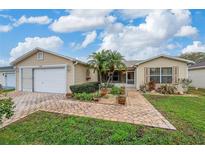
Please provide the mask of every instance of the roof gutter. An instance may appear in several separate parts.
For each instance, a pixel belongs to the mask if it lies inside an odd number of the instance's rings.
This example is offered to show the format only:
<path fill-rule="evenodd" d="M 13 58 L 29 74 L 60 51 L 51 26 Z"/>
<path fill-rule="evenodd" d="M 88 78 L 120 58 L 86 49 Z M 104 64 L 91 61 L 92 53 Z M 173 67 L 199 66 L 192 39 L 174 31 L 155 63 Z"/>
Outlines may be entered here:
<path fill-rule="evenodd" d="M 75 74 L 76 70 L 75 72 L 75 67 L 78 63 L 78 61 L 73 61 L 73 66 L 72 64 L 73 68 L 73 85 L 75 85 Z"/>
<path fill-rule="evenodd" d="M 191 67 L 187 69 L 190 70 L 201 69 L 205 68 L 205 66 L 200 66 L 196 67 Z"/>

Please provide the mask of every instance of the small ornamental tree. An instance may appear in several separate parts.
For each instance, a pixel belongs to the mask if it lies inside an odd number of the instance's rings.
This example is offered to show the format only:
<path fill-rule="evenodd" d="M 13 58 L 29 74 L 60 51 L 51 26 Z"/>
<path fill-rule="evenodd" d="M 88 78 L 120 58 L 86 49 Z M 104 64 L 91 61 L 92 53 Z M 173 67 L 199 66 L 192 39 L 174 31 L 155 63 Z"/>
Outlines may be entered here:
<path fill-rule="evenodd" d="M 2 122 L 3 117 L 10 118 L 14 113 L 13 108 L 14 108 L 12 100 L 9 98 L 10 99 L 6 99 L 0 100 L 0 125 Z"/>
<path fill-rule="evenodd" d="M 124 63 L 123 64 L 124 59 L 120 52 L 109 50 L 105 50 L 104 48 L 104 50 L 94 53 L 93 53 L 89 56 L 89 60 L 88 62 L 90 66 L 90 67 L 94 68 L 94 72 L 95 71 L 97 70 L 99 74 L 99 79 L 102 86 L 102 75 L 106 73 L 108 74 L 108 78 L 106 83 L 105 86 L 106 88 L 109 85 L 113 78 L 113 75 L 116 70 L 118 70 L 118 71 L 126 69 L 126 67 Z"/>
<path fill-rule="evenodd" d="M 193 81 L 185 78 L 181 78 L 183 79 L 179 79 L 179 84 L 181 84 L 183 89 L 184 89 L 185 92 L 189 90 L 188 89 L 190 85 L 192 82 Z"/>

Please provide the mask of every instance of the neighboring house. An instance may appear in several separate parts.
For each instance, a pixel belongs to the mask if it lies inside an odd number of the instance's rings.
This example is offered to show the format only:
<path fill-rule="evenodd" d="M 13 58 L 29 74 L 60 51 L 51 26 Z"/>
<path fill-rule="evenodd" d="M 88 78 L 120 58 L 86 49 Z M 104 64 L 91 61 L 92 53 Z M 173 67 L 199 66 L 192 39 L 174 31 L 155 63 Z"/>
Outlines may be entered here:
<path fill-rule="evenodd" d="M 87 64 L 78 60 L 39 48 L 35 48 L 35 49 L 25 54 L 17 59 L 11 63 L 15 67 L 16 73 L 16 89 L 20 91 L 43 92 L 63 93 L 70 92 L 70 85 L 78 84 L 87 82 L 96 81 L 98 80 L 98 75 L 91 70 L 89 68 Z M 140 86 L 153 80 L 157 83 L 157 85 L 161 84 L 170 83 L 176 84 L 179 78 L 188 78 L 188 64 L 193 63 L 192 61 L 187 60 L 179 58 L 172 57 L 164 55 L 160 55 L 146 60 L 138 61 L 125 61 L 127 69 L 123 71 L 115 71 L 113 77 L 112 82 L 117 84 L 124 85 L 128 87 L 133 87 L 139 90 Z M 103 80 L 107 79 L 107 75 L 104 75 Z"/>
<path fill-rule="evenodd" d="M 157 85 L 158 86 L 161 84 L 176 84 L 178 83 L 178 79 L 183 78 L 188 78 L 188 64 L 195 63 L 192 61 L 187 60 L 180 58 L 179 58 L 163 55 L 158 55 L 160 56 L 153 57 L 149 59 L 145 60 L 127 61 L 125 61 L 125 65 L 127 66 L 127 70 L 117 71 L 114 72 L 112 82 L 117 84 L 124 85 L 127 87 L 133 87 L 139 90 L 141 85 L 143 85 L 153 80 Z M 104 74 L 103 78 L 104 82 L 108 77 L 109 76 L 105 75 Z"/>
<path fill-rule="evenodd" d="M 190 66 L 189 69 L 189 79 L 192 80 L 191 86 L 198 88 L 205 88 L 205 62 L 201 62 Z"/>
<path fill-rule="evenodd" d="M 97 73 L 95 73 L 89 69 L 87 64 L 76 59 L 65 56 L 39 48 L 35 48 L 35 49 L 29 52 L 18 58 L 11 63 L 15 68 L 16 72 L 16 89 L 20 91 L 40 92 L 63 93 L 70 92 L 70 85 L 85 83 L 86 82 L 97 81 Z"/>
<path fill-rule="evenodd" d="M 8 88 L 6 89 L 11 88 L 15 88 L 16 86 L 16 80 L 15 71 L 12 66 L 7 66 L 5 67 L 0 67 L 0 83 L 3 87 L 4 88 Z"/>

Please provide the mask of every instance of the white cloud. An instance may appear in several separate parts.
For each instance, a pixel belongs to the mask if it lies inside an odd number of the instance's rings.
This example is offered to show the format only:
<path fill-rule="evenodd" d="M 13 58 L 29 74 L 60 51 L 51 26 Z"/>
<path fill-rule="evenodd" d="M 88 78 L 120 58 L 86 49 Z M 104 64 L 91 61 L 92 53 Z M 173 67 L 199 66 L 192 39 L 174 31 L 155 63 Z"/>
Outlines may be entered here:
<path fill-rule="evenodd" d="M 0 14 L 0 17 L 3 18 L 7 19 L 13 22 L 17 20 L 12 16 L 4 14 Z"/>
<path fill-rule="evenodd" d="M 58 19 L 53 22 L 50 26 L 51 29 L 56 32 L 67 32 L 82 31 L 93 30 L 91 29 L 101 28 L 109 24 L 114 22 L 117 19 L 113 16 L 112 16 L 108 14 L 112 11 L 110 10 L 69 10 L 69 12 L 70 14 L 66 16 L 62 16 Z"/>
<path fill-rule="evenodd" d="M 82 35 L 85 35 L 85 37 L 83 41 L 82 42 L 82 43 L 71 42 L 69 45 L 71 49 L 72 48 L 76 50 L 78 50 L 84 48 L 85 48 L 90 44 L 95 41 L 95 40 L 97 36 L 97 35 L 96 31 L 92 31 L 92 32 L 85 33 Z"/>
<path fill-rule="evenodd" d="M 129 19 L 134 19 L 144 17 L 148 15 L 149 13 L 153 11 L 154 10 L 144 9 L 122 9 L 124 10 L 119 10 L 119 11 L 122 15 L 124 18 Z"/>
<path fill-rule="evenodd" d="M 37 47 L 38 47 L 49 50 L 55 51 L 59 49 L 62 45 L 64 43 L 59 37 L 55 36 L 52 36 L 48 37 L 29 37 L 25 38 L 24 42 L 19 42 L 17 46 L 11 50 L 10 55 L 10 61 L 12 61 L 19 57 L 20 56 L 33 49 Z"/>
<path fill-rule="evenodd" d="M 23 16 L 13 24 L 15 25 L 13 26 L 19 26 L 23 24 L 39 24 L 43 25 L 48 24 L 53 20 L 47 16 L 33 16 L 29 17 Z"/>
<path fill-rule="evenodd" d="M 0 66 L 5 66 L 9 65 L 8 60 L 0 59 Z"/>
<path fill-rule="evenodd" d="M 193 44 L 186 46 L 182 51 L 182 53 L 199 52 L 205 52 L 205 44 L 201 43 L 203 42 L 198 41 L 194 41 Z"/>
<path fill-rule="evenodd" d="M 81 47 L 84 48 L 86 47 L 96 39 L 97 35 L 96 31 L 94 31 L 87 33 L 87 34 L 83 42 L 82 43 Z"/>
<path fill-rule="evenodd" d="M 144 22 L 138 26 L 122 25 L 118 26 L 118 30 L 114 31 L 110 30 L 112 26 L 117 26 L 114 24 L 107 29 L 103 34 L 101 34 L 102 38 L 102 42 L 101 46 L 99 50 L 104 49 L 108 49 L 117 50 L 123 54 L 127 59 L 142 59 L 162 53 L 167 53 L 173 46 L 168 45 L 178 31 L 181 27 L 186 26 L 190 26 L 191 22 L 191 13 L 187 10 L 154 10 L 147 15 Z"/>
<path fill-rule="evenodd" d="M 177 33 L 175 36 L 183 37 L 190 36 L 196 36 L 198 32 L 197 28 L 190 26 L 185 26 L 181 27 L 181 28 Z"/>
<path fill-rule="evenodd" d="M 12 26 L 8 25 L 0 25 L 0 32 L 8 32 L 12 30 Z"/>

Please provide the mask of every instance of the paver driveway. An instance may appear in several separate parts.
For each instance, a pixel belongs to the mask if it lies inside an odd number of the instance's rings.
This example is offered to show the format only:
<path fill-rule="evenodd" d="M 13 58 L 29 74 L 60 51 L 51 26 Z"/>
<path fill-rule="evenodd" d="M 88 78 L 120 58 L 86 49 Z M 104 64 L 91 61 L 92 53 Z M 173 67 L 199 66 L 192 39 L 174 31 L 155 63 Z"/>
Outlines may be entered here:
<path fill-rule="evenodd" d="M 129 90 L 128 92 L 127 105 L 123 106 L 124 105 L 118 105 L 102 104 L 85 102 L 70 100 L 65 99 L 64 95 L 58 94 L 41 93 L 19 92 L 15 92 L 8 95 L 14 100 L 15 106 L 15 114 L 11 119 L 7 119 L 3 121 L 3 127 L 28 115 L 39 110 L 59 113 L 72 115 L 83 116 L 101 119 L 115 121 L 126 122 L 130 123 L 150 126 L 154 127 L 158 127 L 168 129 L 175 129 L 175 127 L 168 122 L 140 93 L 134 90 Z"/>

